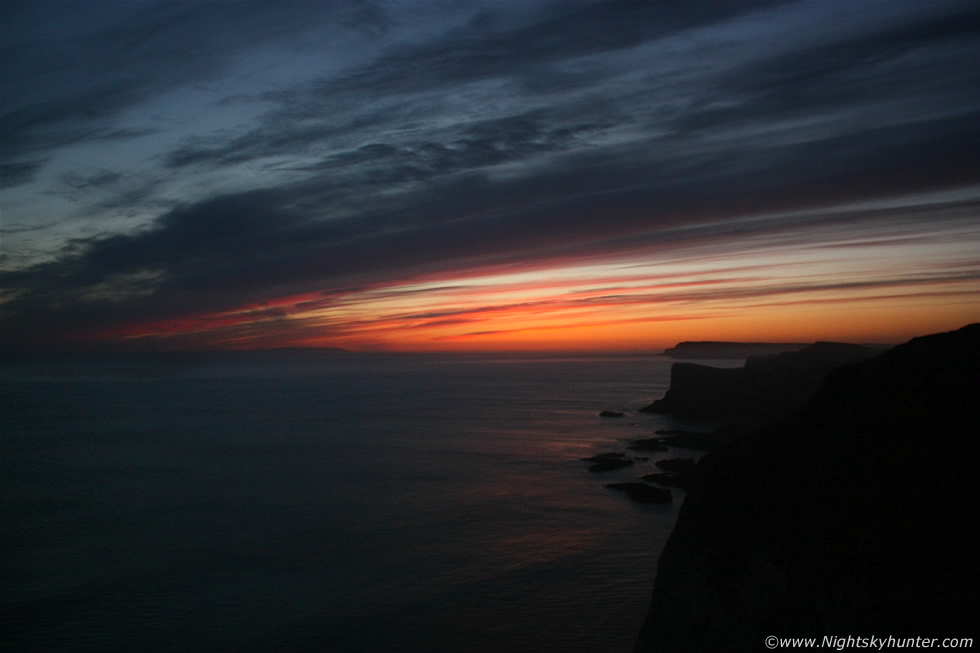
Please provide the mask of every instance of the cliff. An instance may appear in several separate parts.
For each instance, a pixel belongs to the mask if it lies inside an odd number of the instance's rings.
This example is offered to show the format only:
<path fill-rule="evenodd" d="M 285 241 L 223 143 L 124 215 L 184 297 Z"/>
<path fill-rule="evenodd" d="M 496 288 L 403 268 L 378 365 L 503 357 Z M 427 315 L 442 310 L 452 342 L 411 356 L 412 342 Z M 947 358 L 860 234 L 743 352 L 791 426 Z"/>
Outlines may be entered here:
<path fill-rule="evenodd" d="M 839 343 L 819 342 L 799 350 L 773 355 L 749 357 L 742 368 L 716 368 L 693 363 L 676 363 L 672 365 L 670 388 L 664 397 L 641 409 L 646 412 L 665 413 L 683 417 L 715 421 L 741 430 L 757 427 L 785 416 L 805 403 L 831 370 L 841 365 L 868 359 L 879 353 L 875 348 Z"/>
<path fill-rule="evenodd" d="M 672 358 L 689 359 L 744 359 L 754 355 L 771 355 L 791 351 L 797 351 L 807 346 L 807 343 L 761 343 L 739 342 L 701 341 L 685 341 L 665 350 L 664 355 Z"/>
<path fill-rule="evenodd" d="M 781 422 L 746 435 L 702 459 L 698 467 L 698 486 L 688 495 L 659 563 L 650 611 L 636 646 L 636 652 L 659 652 L 764 650 L 765 637 L 880 636 L 976 636 L 976 609 L 980 595 L 979 541 L 974 529 L 979 485 L 973 457 L 964 452 L 980 432 L 980 324 L 957 331 L 915 339 L 868 361 L 834 370 L 806 406 Z"/>

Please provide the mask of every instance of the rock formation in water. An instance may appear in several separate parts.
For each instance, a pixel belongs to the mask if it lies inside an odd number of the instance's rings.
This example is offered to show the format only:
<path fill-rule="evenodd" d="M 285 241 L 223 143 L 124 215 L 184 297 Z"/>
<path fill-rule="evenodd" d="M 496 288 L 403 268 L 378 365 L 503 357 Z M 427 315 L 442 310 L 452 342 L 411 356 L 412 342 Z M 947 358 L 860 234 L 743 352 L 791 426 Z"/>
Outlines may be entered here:
<path fill-rule="evenodd" d="M 841 365 L 868 359 L 880 353 L 877 349 L 865 346 L 839 343 L 820 342 L 796 351 L 767 356 L 753 356 L 740 368 L 716 368 L 693 363 L 676 363 L 672 366 L 670 388 L 664 397 L 641 409 L 646 412 L 664 413 L 689 418 L 708 420 L 743 430 L 760 426 L 784 416 L 803 405 L 831 370 Z"/>
<path fill-rule="evenodd" d="M 587 469 L 592 472 L 602 472 L 615 470 L 634 465 L 634 459 L 626 457 L 623 453 L 611 452 L 580 459 L 583 461 L 593 463 Z"/>
<path fill-rule="evenodd" d="M 971 445 L 980 433 L 980 324 L 949 333 L 918 338 L 867 361 L 834 370 L 804 408 L 780 422 L 740 437 L 698 463 L 698 485 L 687 497 L 659 562 L 651 607 L 636 646 L 636 652 L 764 651 L 765 637 L 881 636 L 970 637 L 977 635 L 976 607 L 980 606 L 980 544 L 975 529 L 980 484 Z"/>

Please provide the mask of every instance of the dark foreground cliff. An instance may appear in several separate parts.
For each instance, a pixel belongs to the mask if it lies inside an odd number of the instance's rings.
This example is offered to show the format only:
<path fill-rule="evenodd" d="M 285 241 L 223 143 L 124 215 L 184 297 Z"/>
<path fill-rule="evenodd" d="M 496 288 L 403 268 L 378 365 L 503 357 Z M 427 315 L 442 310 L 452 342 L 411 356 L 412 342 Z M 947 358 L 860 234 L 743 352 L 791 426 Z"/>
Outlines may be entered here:
<path fill-rule="evenodd" d="M 806 406 L 779 423 L 740 438 L 701 460 L 697 486 L 685 500 L 676 526 L 660 558 L 651 607 L 635 650 L 641 652 L 764 650 L 766 636 L 873 635 L 959 637 L 976 635 L 980 602 L 980 543 L 974 533 L 980 475 L 972 446 L 980 431 L 980 324 L 954 332 L 915 339 L 873 359 L 833 371 Z"/>

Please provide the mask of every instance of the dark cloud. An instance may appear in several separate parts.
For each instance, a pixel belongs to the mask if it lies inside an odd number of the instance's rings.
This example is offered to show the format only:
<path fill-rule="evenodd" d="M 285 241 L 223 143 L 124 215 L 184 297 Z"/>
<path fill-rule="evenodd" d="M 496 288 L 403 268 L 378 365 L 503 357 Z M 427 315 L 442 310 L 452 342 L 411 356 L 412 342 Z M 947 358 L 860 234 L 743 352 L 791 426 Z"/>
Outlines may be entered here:
<path fill-rule="evenodd" d="M 0 163 L 0 188 L 7 188 L 31 182 L 42 165 L 39 161 L 24 161 L 22 162 L 6 162 Z"/>
<path fill-rule="evenodd" d="M 407 128 L 426 136 L 434 149 L 457 137 L 465 139 L 466 135 L 424 124 L 444 111 L 446 99 L 468 84 L 508 79 L 518 87 L 506 90 L 523 96 L 531 87 L 549 95 L 599 84 L 594 71 L 562 71 L 555 66 L 584 57 L 619 52 L 653 39 L 777 3 L 765 2 L 703 4 L 696 6 L 615 1 L 595 3 L 547 3 L 529 17 L 529 24 L 503 25 L 485 13 L 438 38 L 418 44 L 395 46 L 383 57 L 347 73 L 295 88 L 268 94 L 265 99 L 278 105 L 254 129 L 231 137 L 198 139 L 187 143 L 166 157 L 171 168 L 192 165 L 225 165 L 281 155 L 306 153 L 319 142 L 325 143 L 351 133 L 386 134 Z M 566 122 L 594 122 L 597 116 L 611 126 L 603 112 L 616 113 L 609 104 L 597 113 L 594 101 L 566 115 L 553 111 L 554 131 L 576 128 Z M 468 128 L 488 135 L 485 130 L 526 125 L 527 112 L 518 108 L 515 114 L 505 115 Z M 465 130 L 469 119 L 451 116 Z M 559 105 L 569 102 L 556 96 Z M 379 94 L 387 99 L 378 103 Z"/>
<path fill-rule="evenodd" d="M 379 88 L 408 93 L 495 78 L 537 78 L 553 73 L 549 65 L 598 54 L 624 50 L 649 41 L 780 3 L 773 1 L 734 3 L 650 3 L 633 0 L 615 0 L 608 2 L 550 2 L 525 25 L 512 29 L 482 15 L 436 41 L 417 46 L 398 48 L 372 66 L 338 80 L 326 83 L 317 91 L 324 96 L 354 92 L 373 92 Z M 578 86 L 596 80 L 572 75 Z"/>
<path fill-rule="evenodd" d="M 121 178 L 121 173 L 103 170 L 87 176 L 71 172 L 63 175 L 62 180 L 65 184 L 77 190 L 83 190 L 93 188 L 100 188 L 113 185 Z"/>
<path fill-rule="evenodd" d="M 451 95 L 459 84 L 476 80 L 552 74 L 551 64 L 599 52 L 619 51 L 666 33 L 719 19 L 715 13 L 605 3 L 543 19 L 513 32 L 498 33 L 469 24 L 434 44 L 400 49 L 354 73 L 273 96 L 279 106 L 266 115 L 259 127 L 230 138 L 190 142 L 170 153 L 166 161 L 173 169 L 191 165 L 224 166 L 331 150 L 317 162 L 301 169 L 333 172 L 349 185 L 414 182 L 591 146 L 620 129 L 631 129 L 646 149 L 634 148 L 631 165 L 659 175 L 665 168 L 694 170 L 730 165 L 744 171 L 768 166 L 775 176 L 806 147 L 808 157 L 834 159 L 845 139 L 868 142 L 867 134 L 902 126 L 892 137 L 901 145 L 933 138 L 934 120 L 955 107 L 961 138 L 975 139 L 975 130 L 962 128 L 980 111 L 980 82 L 973 67 L 958 65 L 964 55 L 980 55 L 980 39 L 972 38 L 977 11 L 966 8 L 951 16 L 944 16 L 858 33 L 766 57 L 701 78 L 692 77 L 682 89 L 691 106 L 682 112 L 650 113 L 644 105 L 666 90 L 656 83 L 644 91 L 616 85 L 606 88 L 603 78 L 583 80 L 593 88 L 591 100 L 557 94 L 546 106 L 529 110 L 520 105 L 487 118 L 455 115 L 431 106 L 419 93 L 442 90 Z M 365 108 L 382 88 L 386 97 L 404 96 L 404 101 Z M 612 59 L 601 72 L 614 79 L 624 74 Z M 875 161 L 865 152 L 862 163 L 891 165 L 887 158 Z M 419 109 L 444 120 L 426 124 Z M 889 143 L 879 144 L 886 158 L 893 154 Z M 651 116 L 647 127 L 636 124 L 644 114 Z M 355 147 L 335 147 L 346 139 L 353 139 Z M 919 58 L 908 64 L 901 60 L 912 52 Z M 708 149 L 702 139 L 706 134 L 716 141 Z M 587 38 L 587 30 L 604 34 Z"/>
<path fill-rule="evenodd" d="M 952 111 L 977 111 L 980 107 L 980 70 L 960 63 L 980 57 L 980 10 L 974 5 L 965 5 L 948 14 L 919 17 L 899 25 L 872 26 L 870 31 L 844 34 L 733 68 L 707 88 L 704 107 L 695 107 L 677 120 L 678 130 L 688 132 L 714 128 L 725 130 L 747 123 L 764 124 L 777 119 L 790 120 L 842 110 L 851 112 L 836 117 L 851 122 L 850 132 L 894 121 L 913 123 Z"/>
<path fill-rule="evenodd" d="M 0 48 L 0 84 L 4 89 L 4 104 L 0 120 L 0 137 L 6 158 L 41 155 L 56 148 L 91 139 L 131 137 L 146 133 L 116 129 L 111 122 L 129 108 L 166 92 L 213 79 L 228 67 L 236 53 L 275 39 L 287 38 L 331 13 L 330 3 L 288 3 L 277 5 L 247 0 L 233 3 L 178 1 L 129 2 L 110 0 L 97 3 L 23 0 L 10 0 L 2 3 L 3 38 Z"/>

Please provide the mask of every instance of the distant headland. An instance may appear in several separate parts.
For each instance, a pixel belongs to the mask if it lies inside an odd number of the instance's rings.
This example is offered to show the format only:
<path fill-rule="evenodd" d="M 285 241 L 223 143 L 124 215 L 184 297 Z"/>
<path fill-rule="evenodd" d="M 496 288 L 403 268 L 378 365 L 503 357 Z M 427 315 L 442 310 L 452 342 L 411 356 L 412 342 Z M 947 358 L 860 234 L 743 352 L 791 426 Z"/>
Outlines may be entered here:
<path fill-rule="evenodd" d="M 681 417 L 712 421 L 741 430 L 758 427 L 775 420 L 803 405 L 831 371 L 839 366 L 872 358 L 882 352 L 872 347 L 842 343 L 819 342 L 776 354 L 757 354 L 748 357 L 742 368 L 717 368 L 695 363 L 680 362 L 672 364 L 670 389 L 664 397 L 639 410 L 645 412 L 670 414 Z M 706 343 L 722 345 L 739 343 Z"/>
<path fill-rule="evenodd" d="M 809 343 L 776 343 L 752 342 L 699 341 L 684 341 L 663 351 L 663 355 L 671 358 L 682 359 L 713 359 L 717 360 L 732 359 L 740 359 L 758 355 L 771 355 L 800 350 L 807 347 Z"/>

